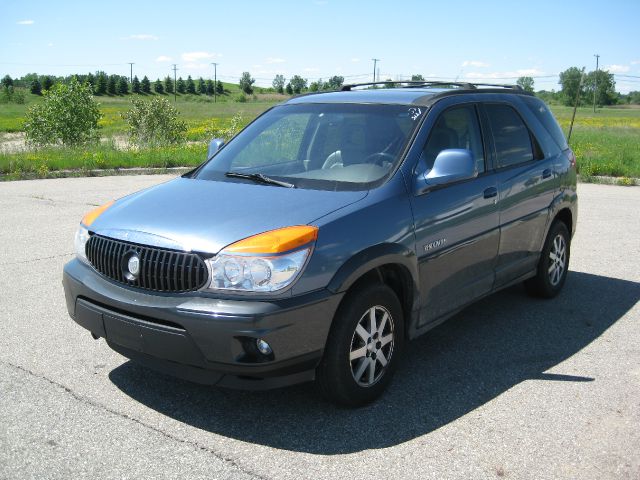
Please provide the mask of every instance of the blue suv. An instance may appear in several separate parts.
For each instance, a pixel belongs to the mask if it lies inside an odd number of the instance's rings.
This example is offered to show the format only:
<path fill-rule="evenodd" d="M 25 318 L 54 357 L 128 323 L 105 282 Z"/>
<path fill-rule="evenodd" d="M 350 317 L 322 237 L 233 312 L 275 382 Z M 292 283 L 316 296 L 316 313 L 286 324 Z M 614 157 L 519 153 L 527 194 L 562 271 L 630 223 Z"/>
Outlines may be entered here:
<path fill-rule="evenodd" d="M 406 341 L 421 335 L 476 300 L 521 281 L 530 293 L 549 298 L 559 293 L 567 276 L 571 240 L 577 219 L 576 159 L 546 104 L 517 87 L 473 84 L 438 84 L 426 82 L 388 85 L 348 85 L 341 91 L 298 96 L 263 113 L 225 146 L 219 139 L 211 142 L 207 162 L 181 177 L 109 203 L 85 215 L 75 238 L 76 258 L 65 265 L 63 282 L 69 314 L 75 321 L 122 355 L 155 369 L 199 383 L 239 388 L 266 389 L 314 380 L 326 397 L 341 404 L 360 405 L 376 399 L 390 383 Z"/>

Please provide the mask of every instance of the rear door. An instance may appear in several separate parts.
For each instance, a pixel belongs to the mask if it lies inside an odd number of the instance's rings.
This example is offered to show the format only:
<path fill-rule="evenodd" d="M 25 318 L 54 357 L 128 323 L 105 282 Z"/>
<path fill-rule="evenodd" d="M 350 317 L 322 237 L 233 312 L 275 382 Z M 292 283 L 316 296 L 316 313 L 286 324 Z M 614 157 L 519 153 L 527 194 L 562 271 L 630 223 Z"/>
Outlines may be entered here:
<path fill-rule="evenodd" d="M 488 125 L 497 175 L 500 234 L 499 250 L 496 268 L 496 289 L 514 281 L 535 269 L 557 183 L 553 160 L 546 157 L 539 143 L 518 110 L 511 103 L 486 103 L 482 105 L 485 121 Z"/>
<path fill-rule="evenodd" d="M 487 170 L 485 150 L 475 103 L 467 103 L 432 111 L 425 127 L 429 133 L 414 175 L 414 194 L 412 198 L 416 240 L 416 250 L 419 262 L 421 301 L 422 308 L 418 328 L 423 327 L 491 290 L 494 282 L 494 264 L 498 248 L 497 179 L 495 173 Z M 434 189 L 427 189 L 424 176 L 432 167 L 436 156 L 441 151 L 450 148 L 462 148 L 470 150 L 473 154 L 478 168 L 478 178 L 450 184 Z"/>

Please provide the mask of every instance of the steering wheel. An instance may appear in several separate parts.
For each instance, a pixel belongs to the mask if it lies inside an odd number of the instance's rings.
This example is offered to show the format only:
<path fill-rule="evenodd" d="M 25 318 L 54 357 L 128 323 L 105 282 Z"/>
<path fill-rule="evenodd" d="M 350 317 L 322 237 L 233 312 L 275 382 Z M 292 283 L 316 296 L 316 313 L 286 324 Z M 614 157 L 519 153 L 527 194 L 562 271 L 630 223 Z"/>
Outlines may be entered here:
<path fill-rule="evenodd" d="M 383 152 L 376 152 L 369 155 L 364 159 L 364 163 L 369 163 L 381 166 L 382 167 L 385 162 L 391 164 L 395 161 L 395 157 L 389 153 Z"/>

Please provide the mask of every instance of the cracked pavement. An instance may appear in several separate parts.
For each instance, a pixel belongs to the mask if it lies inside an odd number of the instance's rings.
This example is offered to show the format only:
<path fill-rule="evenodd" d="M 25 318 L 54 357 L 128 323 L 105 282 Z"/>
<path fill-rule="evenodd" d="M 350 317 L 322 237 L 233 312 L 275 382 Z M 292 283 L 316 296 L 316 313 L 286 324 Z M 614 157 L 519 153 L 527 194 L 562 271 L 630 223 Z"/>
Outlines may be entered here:
<path fill-rule="evenodd" d="M 62 265 L 72 257 L 73 236 L 81 216 L 96 205 L 171 178 L 167 176 L 78 178 L 0 183 L 0 410 L 0 478 L 218 478 L 222 479 L 379 478 L 542 478 L 640 479 L 640 273 L 637 268 L 640 263 L 640 188 L 580 184 L 578 231 L 572 245 L 571 272 L 562 295 L 551 301 L 531 299 L 517 286 L 478 302 L 428 334 L 410 343 L 391 390 L 379 401 L 358 411 L 338 408 L 318 398 L 312 384 L 268 392 L 243 392 L 202 387 L 145 370 L 110 350 L 103 341 L 95 341 L 67 315 L 61 283 Z"/>

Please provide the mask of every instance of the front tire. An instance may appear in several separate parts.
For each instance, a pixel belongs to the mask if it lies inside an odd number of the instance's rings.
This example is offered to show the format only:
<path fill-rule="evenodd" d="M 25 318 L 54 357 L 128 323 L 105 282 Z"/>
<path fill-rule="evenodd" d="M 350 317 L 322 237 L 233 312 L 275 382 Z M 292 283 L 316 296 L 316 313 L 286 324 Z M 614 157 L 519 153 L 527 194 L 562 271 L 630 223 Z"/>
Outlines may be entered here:
<path fill-rule="evenodd" d="M 383 393 L 393 376 L 403 344 L 404 336 L 404 320 L 401 305 L 394 291 L 384 284 L 368 284 L 349 292 L 336 314 L 322 360 L 317 370 L 316 382 L 322 394 L 329 400 L 342 405 L 357 406 L 366 404 L 376 399 Z"/>
<path fill-rule="evenodd" d="M 570 252 L 570 234 L 565 224 L 560 221 L 556 221 L 551 227 L 547 236 L 538 265 L 536 276 L 526 281 L 525 286 L 528 292 L 532 295 L 547 298 L 553 298 L 560 292 L 565 282 L 568 271 Z"/>

